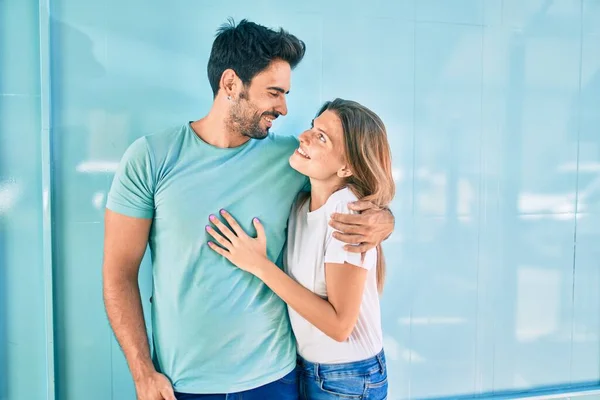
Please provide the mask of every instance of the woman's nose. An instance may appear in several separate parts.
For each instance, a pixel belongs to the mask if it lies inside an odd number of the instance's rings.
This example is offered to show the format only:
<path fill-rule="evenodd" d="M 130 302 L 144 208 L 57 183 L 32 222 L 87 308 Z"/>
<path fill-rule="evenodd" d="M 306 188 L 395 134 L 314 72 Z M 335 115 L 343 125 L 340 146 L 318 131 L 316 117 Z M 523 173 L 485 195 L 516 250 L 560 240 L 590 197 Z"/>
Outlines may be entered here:
<path fill-rule="evenodd" d="M 308 144 L 308 137 L 309 135 L 305 132 L 303 132 L 299 137 L 300 143 L 303 144 Z"/>

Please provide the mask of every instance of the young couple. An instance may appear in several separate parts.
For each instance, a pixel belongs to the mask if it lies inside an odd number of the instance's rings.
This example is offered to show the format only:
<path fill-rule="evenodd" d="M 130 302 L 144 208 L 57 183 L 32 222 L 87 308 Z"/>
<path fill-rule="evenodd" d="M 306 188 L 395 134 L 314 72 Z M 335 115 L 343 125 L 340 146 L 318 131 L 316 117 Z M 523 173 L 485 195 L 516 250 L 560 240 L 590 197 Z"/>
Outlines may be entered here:
<path fill-rule="evenodd" d="M 210 399 L 383 399 L 387 398 L 387 370 L 382 341 L 379 300 L 384 280 L 384 260 L 380 245 L 393 231 L 394 219 L 387 207 L 394 196 L 390 151 L 384 125 L 377 115 L 355 101 L 336 99 L 323 105 L 308 129 L 297 138 L 268 133 L 274 119 L 286 114 L 291 72 L 304 56 L 304 43 L 283 30 L 275 31 L 245 20 L 221 27 L 213 45 L 207 69 L 215 100 L 210 111 L 203 119 L 138 139 L 126 150 L 109 192 L 105 221 L 105 244 L 103 270 L 104 299 L 110 324 L 127 360 L 139 400 Z M 147 340 L 137 279 L 140 263 L 148 243 L 151 248 L 153 275 L 151 347 Z"/>

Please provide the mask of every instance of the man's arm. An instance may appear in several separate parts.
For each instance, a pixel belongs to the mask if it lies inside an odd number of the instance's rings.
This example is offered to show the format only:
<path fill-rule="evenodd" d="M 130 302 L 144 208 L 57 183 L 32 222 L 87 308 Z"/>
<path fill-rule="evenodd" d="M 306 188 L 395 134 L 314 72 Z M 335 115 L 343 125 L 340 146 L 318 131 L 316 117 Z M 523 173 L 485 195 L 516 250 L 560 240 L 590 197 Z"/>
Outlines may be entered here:
<path fill-rule="evenodd" d="M 105 216 L 104 256 L 103 265 L 103 293 L 106 310 L 110 324 L 124 353 L 134 380 L 138 399 L 143 400 L 175 400 L 172 385 L 166 377 L 156 372 L 151 360 L 138 283 L 138 275 L 141 261 L 146 248 L 152 219 L 146 219 L 129 217 L 107 210 Z"/>
<path fill-rule="evenodd" d="M 330 222 L 330 226 L 337 230 L 333 235 L 336 239 L 348 244 L 344 249 L 350 252 L 361 253 L 374 248 L 379 245 L 390 236 L 394 229 L 395 219 L 389 208 L 379 208 L 370 202 L 358 201 L 347 205 L 352 210 L 357 211 L 361 214 L 352 214 L 334 213 Z"/>

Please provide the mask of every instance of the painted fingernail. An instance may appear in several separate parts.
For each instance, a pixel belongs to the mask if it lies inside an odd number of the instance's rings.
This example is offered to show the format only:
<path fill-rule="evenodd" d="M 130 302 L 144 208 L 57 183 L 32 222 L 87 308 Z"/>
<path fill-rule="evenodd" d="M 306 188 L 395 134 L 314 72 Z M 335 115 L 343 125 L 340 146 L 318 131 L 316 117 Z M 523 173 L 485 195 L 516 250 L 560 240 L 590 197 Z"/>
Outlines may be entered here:
<path fill-rule="evenodd" d="M 208 230 L 209 232 L 211 228 L 208 224 L 206 227 L 207 232 Z"/>
<path fill-rule="evenodd" d="M 216 220 L 216 217 L 214 215 L 210 215 L 209 218 L 209 220 L 214 221 Z"/>
<path fill-rule="evenodd" d="M 260 223 L 258 222 L 260 222 L 258 218 L 254 218 L 254 222 Z"/>
<path fill-rule="evenodd" d="M 221 209 L 220 212 L 221 214 L 225 214 L 227 212 L 223 209 Z"/>
<path fill-rule="evenodd" d="M 209 241 L 208 243 L 207 241 L 208 246 L 212 247 L 213 245 L 213 243 Z"/>

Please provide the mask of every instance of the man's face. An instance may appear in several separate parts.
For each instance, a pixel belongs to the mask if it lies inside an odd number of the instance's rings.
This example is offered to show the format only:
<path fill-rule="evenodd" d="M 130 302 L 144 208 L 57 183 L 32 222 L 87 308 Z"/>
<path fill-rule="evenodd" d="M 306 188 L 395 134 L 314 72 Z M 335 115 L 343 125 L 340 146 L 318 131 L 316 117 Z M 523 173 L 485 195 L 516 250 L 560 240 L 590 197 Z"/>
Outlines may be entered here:
<path fill-rule="evenodd" d="M 290 89 L 291 71 L 290 65 L 286 62 L 277 60 L 271 63 L 269 67 L 254 77 L 248 87 L 243 87 L 231 108 L 229 122 L 231 129 L 240 133 L 241 135 L 256 139 L 264 139 L 268 134 L 273 122 L 278 116 L 287 114 L 286 96 Z"/>

